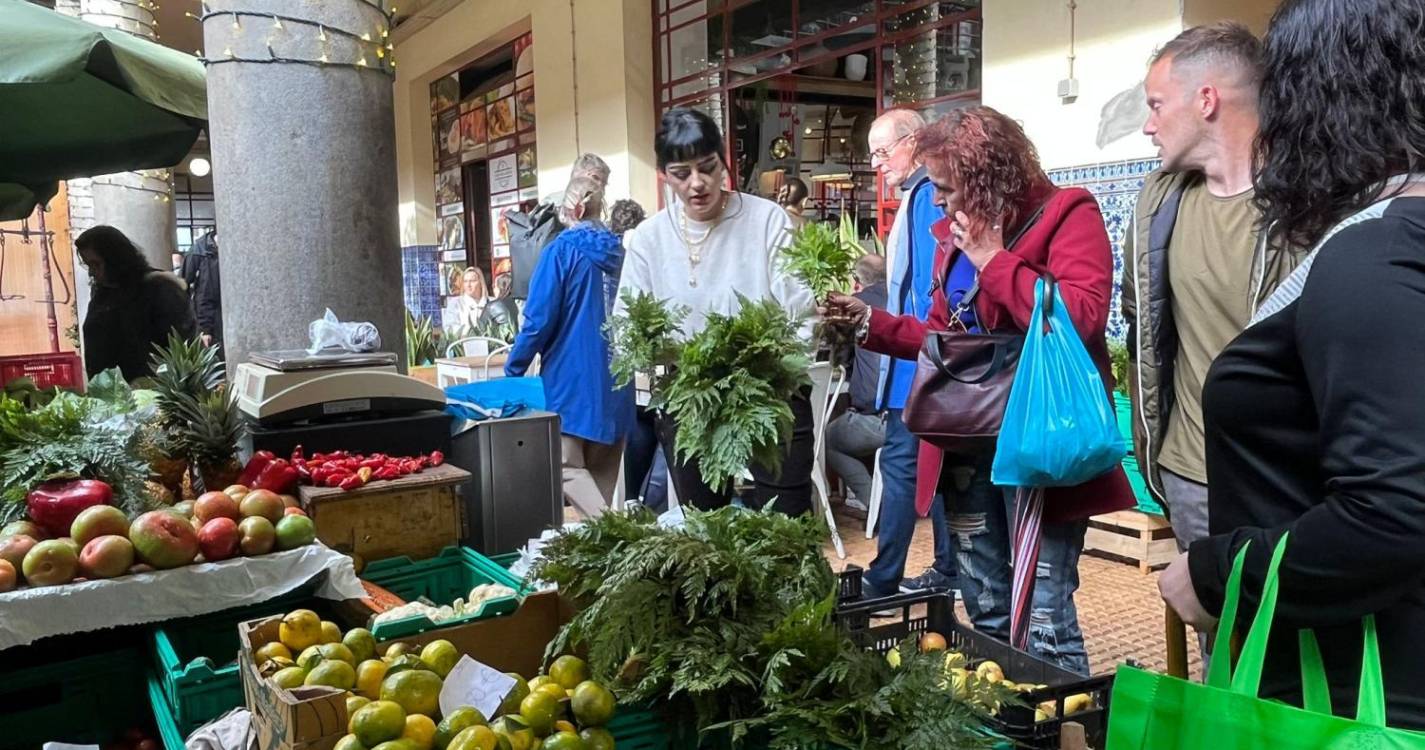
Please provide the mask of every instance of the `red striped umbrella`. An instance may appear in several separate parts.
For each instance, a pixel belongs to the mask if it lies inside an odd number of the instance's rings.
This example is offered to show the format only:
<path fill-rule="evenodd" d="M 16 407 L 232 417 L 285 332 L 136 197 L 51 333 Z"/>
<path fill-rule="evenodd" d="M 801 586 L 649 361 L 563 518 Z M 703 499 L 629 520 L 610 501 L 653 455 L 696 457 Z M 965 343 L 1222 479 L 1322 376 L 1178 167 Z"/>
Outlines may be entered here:
<path fill-rule="evenodd" d="M 1028 651 L 1028 637 L 1033 594 L 1041 544 L 1041 533 L 1043 506 L 1043 488 L 1018 488 L 1016 494 L 1014 526 L 1012 532 L 1013 544 L 1012 551 L 1013 571 L 1010 619 L 1010 643 L 1014 648 L 1024 651 Z"/>

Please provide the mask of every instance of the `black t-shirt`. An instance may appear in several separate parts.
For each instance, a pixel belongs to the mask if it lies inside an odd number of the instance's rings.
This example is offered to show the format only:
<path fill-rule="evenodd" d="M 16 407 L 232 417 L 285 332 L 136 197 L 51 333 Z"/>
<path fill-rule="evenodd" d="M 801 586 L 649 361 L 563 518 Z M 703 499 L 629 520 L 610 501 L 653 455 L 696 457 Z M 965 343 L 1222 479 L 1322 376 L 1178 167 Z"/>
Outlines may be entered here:
<path fill-rule="evenodd" d="M 1390 725 L 1425 730 L 1425 419 L 1425 198 L 1397 198 L 1381 214 L 1341 230 L 1318 251 L 1298 298 L 1246 330 L 1215 359 L 1203 392 L 1211 537 L 1191 545 L 1190 566 L 1194 587 L 1208 611 L 1219 613 L 1234 552 L 1251 539 L 1243 587 L 1246 618 L 1254 612 L 1272 549 L 1284 533 L 1291 532 L 1280 575 L 1280 593 L 1261 694 L 1299 704 L 1300 686 L 1296 628 L 1314 628 L 1324 654 L 1336 713 L 1353 717 L 1360 670 L 1363 615 L 1377 614 Z"/>

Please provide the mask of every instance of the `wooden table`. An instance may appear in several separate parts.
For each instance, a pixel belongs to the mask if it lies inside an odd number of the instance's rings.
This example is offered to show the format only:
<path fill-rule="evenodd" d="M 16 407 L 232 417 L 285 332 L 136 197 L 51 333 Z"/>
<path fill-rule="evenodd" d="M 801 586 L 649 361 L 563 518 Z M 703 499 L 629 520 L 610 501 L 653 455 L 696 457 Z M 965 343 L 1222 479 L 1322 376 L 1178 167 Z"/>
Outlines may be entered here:
<path fill-rule="evenodd" d="M 397 556 L 426 558 L 434 556 L 447 546 L 458 544 L 463 534 L 463 509 L 456 488 L 469 480 L 471 473 L 454 466 L 444 464 L 393 480 L 375 481 L 359 489 L 348 491 L 332 488 L 300 487 L 300 503 L 314 522 L 318 538 L 333 549 L 358 555 L 366 562 Z"/>

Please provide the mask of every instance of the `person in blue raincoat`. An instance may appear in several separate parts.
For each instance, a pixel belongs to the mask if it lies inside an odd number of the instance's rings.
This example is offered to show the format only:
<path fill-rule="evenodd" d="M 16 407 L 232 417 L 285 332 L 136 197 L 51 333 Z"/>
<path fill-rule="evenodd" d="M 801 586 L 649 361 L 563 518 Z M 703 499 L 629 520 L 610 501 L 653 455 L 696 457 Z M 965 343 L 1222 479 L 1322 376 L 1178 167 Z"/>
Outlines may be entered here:
<path fill-rule="evenodd" d="M 603 209 L 603 186 L 587 176 L 575 176 L 566 189 L 561 210 L 568 226 L 542 253 L 534 271 L 524 312 L 525 320 L 505 366 L 506 376 L 524 376 L 536 355 L 541 356 L 540 377 L 544 385 L 547 408 L 559 414 L 561 421 L 563 495 L 586 517 L 596 516 L 611 504 L 620 470 L 624 439 L 634 419 L 634 392 L 632 386 L 615 390 L 610 367 L 611 351 L 603 326 L 614 305 L 624 254 L 620 239 L 598 221 Z"/>

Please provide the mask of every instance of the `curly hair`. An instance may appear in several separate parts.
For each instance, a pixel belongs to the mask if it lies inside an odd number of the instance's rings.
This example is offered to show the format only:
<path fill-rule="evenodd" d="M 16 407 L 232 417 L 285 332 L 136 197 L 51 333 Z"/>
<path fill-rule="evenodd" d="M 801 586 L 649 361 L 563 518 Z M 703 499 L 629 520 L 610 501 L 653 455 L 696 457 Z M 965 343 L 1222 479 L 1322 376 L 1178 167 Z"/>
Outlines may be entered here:
<path fill-rule="evenodd" d="M 925 128 L 917 135 L 915 157 L 924 164 L 937 163 L 952 175 L 964 196 L 963 210 L 971 219 L 972 224 L 981 225 L 996 218 L 1007 229 L 1016 225 L 1030 210 L 1029 202 L 1034 191 L 1050 183 L 1040 164 L 1036 150 L 1018 123 L 991 107 L 978 106 L 953 111 Z"/>
<path fill-rule="evenodd" d="M 637 226 L 646 219 L 646 211 L 640 204 L 631 199 L 621 199 L 613 203 L 610 212 L 610 218 L 609 227 L 611 232 L 622 238 L 626 232 Z"/>
<path fill-rule="evenodd" d="M 98 255 L 103 262 L 104 273 L 109 282 L 116 286 L 123 287 L 137 286 L 147 274 L 156 270 L 149 262 L 137 245 L 118 229 L 107 225 L 97 225 L 83 232 L 74 241 L 76 250 L 87 249 Z"/>
<path fill-rule="evenodd" d="M 1425 0 L 1288 0 L 1276 11 L 1265 38 L 1264 69 L 1259 102 L 1260 126 L 1254 149 L 1259 166 L 1254 201 L 1272 238 L 1303 248 L 1313 246 L 1337 222 L 1383 197 L 1389 177 L 1421 169 L 1425 146 Z"/>

